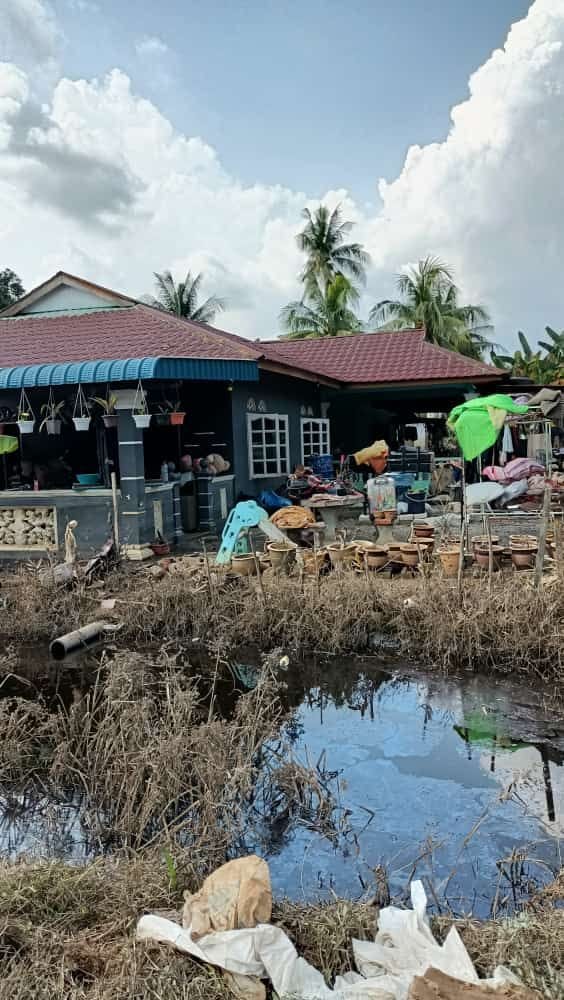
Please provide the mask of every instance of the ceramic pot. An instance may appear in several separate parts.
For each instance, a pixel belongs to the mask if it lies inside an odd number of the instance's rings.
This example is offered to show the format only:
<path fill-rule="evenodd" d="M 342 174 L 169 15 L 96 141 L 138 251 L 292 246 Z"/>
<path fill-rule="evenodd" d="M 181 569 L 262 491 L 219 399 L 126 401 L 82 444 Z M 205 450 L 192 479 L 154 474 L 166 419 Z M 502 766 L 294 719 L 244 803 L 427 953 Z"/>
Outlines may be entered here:
<path fill-rule="evenodd" d="M 481 545 L 474 548 L 474 553 L 477 564 L 484 569 L 489 569 L 489 550 L 488 546 Z M 501 564 L 501 559 L 503 552 L 502 546 L 492 544 L 492 567 L 494 571 L 499 571 Z"/>
<path fill-rule="evenodd" d="M 242 576 L 256 575 L 255 557 L 251 554 L 232 555 L 231 566 L 232 572 Z"/>
<path fill-rule="evenodd" d="M 296 552 L 294 547 L 284 542 L 273 542 L 268 545 L 267 550 L 274 570 L 288 569 L 296 560 Z"/>
<path fill-rule="evenodd" d="M 401 552 L 402 562 L 407 566 L 416 566 L 419 561 L 419 553 L 415 544 L 411 543 L 405 543 L 401 545 Z"/>
<path fill-rule="evenodd" d="M 384 567 L 389 561 L 388 549 L 383 546 L 373 546 L 372 548 L 364 550 L 364 559 L 369 570 L 377 570 Z"/>
<path fill-rule="evenodd" d="M 460 553 L 459 549 L 452 548 L 439 552 L 439 556 L 444 575 L 448 577 L 453 577 L 457 576 L 459 567 Z"/>

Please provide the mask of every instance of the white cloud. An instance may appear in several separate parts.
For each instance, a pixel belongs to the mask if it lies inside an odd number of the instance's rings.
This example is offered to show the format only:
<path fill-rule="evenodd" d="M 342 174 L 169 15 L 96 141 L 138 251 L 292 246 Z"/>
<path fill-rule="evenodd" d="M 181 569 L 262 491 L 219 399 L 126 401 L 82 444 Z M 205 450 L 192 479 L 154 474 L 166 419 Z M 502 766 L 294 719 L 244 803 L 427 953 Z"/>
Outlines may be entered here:
<path fill-rule="evenodd" d="M 135 42 L 135 49 L 138 56 L 142 57 L 161 56 L 169 52 L 169 46 L 160 38 L 156 36 L 144 36 Z"/>
<path fill-rule="evenodd" d="M 249 336 L 272 337 L 281 306 L 298 292 L 297 277 L 301 264 L 294 240 L 303 206 L 312 203 L 308 195 L 282 186 L 244 185 L 226 172 L 215 150 L 200 137 L 180 134 L 152 103 L 133 93 L 129 79 L 119 69 L 93 81 L 59 79 L 46 109 L 33 104 L 27 79 L 14 65 L 0 70 L 0 251 L 7 264 L 20 272 L 28 287 L 60 266 L 136 294 L 152 291 L 152 271 L 171 267 L 179 275 L 189 267 L 207 272 L 206 294 L 228 295 L 232 307 L 221 320 L 224 325 Z M 535 0 L 527 17 L 511 29 L 504 48 L 496 51 L 470 79 L 468 100 L 453 109 L 451 129 L 443 142 L 410 149 L 399 177 L 379 184 L 381 205 L 375 212 L 355 203 L 346 191 L 327 192 L 328 203 L 342 202 L 346 216 L 358 222 L 354 236 L 365 243 L 373 258 L 364 308 L 393 291 L 393 276 L 401 267 L 430 252 L 453 264 L 465 295 L 490 306 L 499 337 L 508 340 L 519 326 L 535 336 L 546 323 L 564 328 L 564 226 L 564 0 Z"/>
<path fill-rule="evenodd" d="M 0 0 L 0 58 L 13 61 L 21 58 L 27 63 L 28 59 L 42 64 L 55 56 L 60 35 L 51 5 L 45 0 Z"/>

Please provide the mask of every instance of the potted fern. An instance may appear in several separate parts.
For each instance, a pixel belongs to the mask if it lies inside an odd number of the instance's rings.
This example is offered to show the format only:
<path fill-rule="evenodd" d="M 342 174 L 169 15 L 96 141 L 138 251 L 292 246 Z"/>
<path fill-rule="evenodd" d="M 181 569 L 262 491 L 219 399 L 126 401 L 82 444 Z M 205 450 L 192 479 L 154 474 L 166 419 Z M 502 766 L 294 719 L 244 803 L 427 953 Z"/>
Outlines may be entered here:
<path fill-rule="evenodd" d="M 109 393 L 107 397 L 93 397 L 92 401 L 98 404 L 103 411 L 103 421 L 106 428 L 113 428 L 118 426 L 118 416 L 115 409 L 117 400 L 116 396 L 110 393 Z"/>
<path fill-rule="evenodd" d="M 20 434 L 27 434 L 33 432 L 35 423 L 35 417 L 25 390 L 22 388 L 20 399 L 17 410 L 17 424 Z"/>

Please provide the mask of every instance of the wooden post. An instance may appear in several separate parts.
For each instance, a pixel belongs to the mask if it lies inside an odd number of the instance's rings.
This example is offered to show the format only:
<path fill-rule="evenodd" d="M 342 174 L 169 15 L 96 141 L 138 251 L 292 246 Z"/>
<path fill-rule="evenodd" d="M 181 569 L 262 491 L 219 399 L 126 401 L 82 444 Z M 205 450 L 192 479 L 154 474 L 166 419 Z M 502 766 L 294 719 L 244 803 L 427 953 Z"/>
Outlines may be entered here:
<path fill-rule="evenodd" d="M 116 558 L 119 559 L 120 553 L 119 524 L 119 518 L 117 494 L 117 480 L 115 471 L 111 471 L 111 484 L 113 513 L 113 526 L 114 542 L 116 553 Z"/>
<path fill-rule="evenodd" d="M 535 566 L 534 583 L 536 588 L 540 587 L 542 576 L 545 552 L 546 548 L 546 538 L 550 514 L 551 488 L 548 482 L 545 486 L 543 506 L 539 536 L 539 542 Z"/>
<path fill-rule="evenodd" d="M 492 592 L 493 570 L 493 554 L 491 530 L 489 518 L 484 514 L 484 520 L 488 544 L 488 588 L 490 595 Z"/>

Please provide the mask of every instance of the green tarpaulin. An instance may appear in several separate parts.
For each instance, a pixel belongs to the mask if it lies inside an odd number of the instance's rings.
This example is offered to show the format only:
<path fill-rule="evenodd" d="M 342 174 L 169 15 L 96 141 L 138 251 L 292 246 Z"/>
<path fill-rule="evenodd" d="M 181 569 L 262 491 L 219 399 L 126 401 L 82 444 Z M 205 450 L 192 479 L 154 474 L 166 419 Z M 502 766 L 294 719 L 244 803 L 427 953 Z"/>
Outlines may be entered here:
<path fill-rule="evenodd" d="M 13 436 L 5 435 L 0 435 L 0 455 L 4 454 L 8 454 L 18 450 L 19 444 L 18 438 Z"/>
<path fill-rule="evenodd" d="M 503 394 L 493 394 L 489 396 L 472 399 L 454 408 L 449 415 L 448 424 L 454 431 L 465 459 L 472 460 L 492 446 L 496 441 L 503 425 L 506 413 L 523 415 L 528 412 L 528 406 L 515 404 L 510 396 Z"/>

